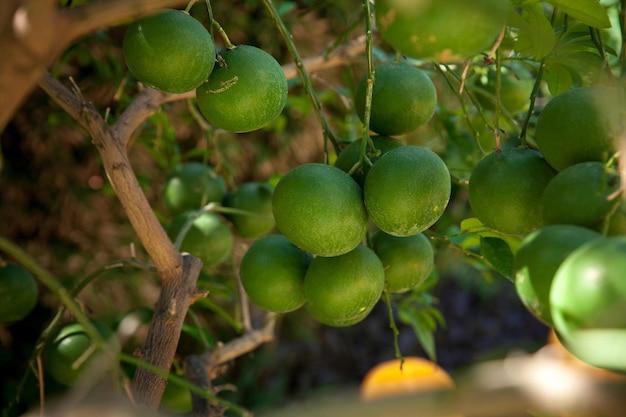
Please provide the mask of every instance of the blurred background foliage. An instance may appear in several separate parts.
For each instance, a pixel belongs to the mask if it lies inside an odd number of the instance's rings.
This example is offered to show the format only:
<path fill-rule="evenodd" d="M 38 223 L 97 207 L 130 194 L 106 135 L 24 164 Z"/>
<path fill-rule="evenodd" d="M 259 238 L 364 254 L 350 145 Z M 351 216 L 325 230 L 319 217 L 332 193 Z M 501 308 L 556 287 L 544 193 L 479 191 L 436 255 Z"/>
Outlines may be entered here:
<path fill-rule="evenodd" d="M 40 90 L 33 93 L 0 136 L 3 165 L 0 174 L 0 234 L 15 242 L 71 289 L 87 275 L 102 271 L 78 296 L 85 311 L 114 328 L 131 313 L 145 321 L 122 345 L 129 354 L 142 342 L 152 306 L 158 296 L 158 279 L 152 271 L 115 261 L 132 258 L 148 261 L 107 180 L 97 152 L 86 133 Z M 230 188 L 247 181 L 267 181 L 301 163 L 325 160 L 322 132 L 299 80 L 290 80 L 289 102 L 280 118 L 261 130 L 244 134 L 215 131 L 201 122 L 192 100 L 169 103 L 143 124 L 133 141 L 129 155 L 144 192 L 165 225 L 169 220 L 161 200 L 161 188 L 170 169 L 182 161 L 200 160 L 211 164 L 226 180 Z M 411 321 L 411 311 L 434 308 L 444 320 L 435 320 L 433 339 L 438 362 L 453 374 L 475 362 L 519 350 L 532 351 L 544 343 L 549 331 L 523 308 L 511 283 L 482 263 L 468 262 L 468 257 L 444 240 L 435 240 L 437 271 L 428 293 L 399 295 L 394 300 L 400 323 L 399 348 L 404 355 L 427 355 Z M 251 409 L 269 407 L 331 387 L 356 386 L 369 368 L 395 354 L 386 306 L 381 302 L 366 320 L 349 328 L 332 328 L 315 323 L 303 310 L 279 318 L 276 341 L 238 360 L 216 381 L 225 385 L 221 395 Z M 441 103 L 432 122 L 403 138 L 406 142 L 430 147 L 444 158 L 457 182 L 447 212 L 433 229 L 434 234 L 455 234 L 462 220 L 470 216 L 463 181 L 482 154 L 479 147 L 489 150 L 494 146 L 490 115 L 476 112 L 467 101 L 461 106 L 455 90 L 459 81 L 433 67 L 425 66 L 437 86 Z M 112 121 L 126 108 L 140 88 L 125 68 L 121 50 L 124 24 L 95 33 L 69 48 L 50 72 L 66 84 L 71 76 L 85 97 Z M 232 259 L 200 277 L 199 288 L 210 290 L 210 297 L 192 306 L 176 360 L 237 336 L 241 331 L 238 289 L 233 278 L 237 263 L 251 242 L 238 238 Z M 323 54 L 333 46 L 364 34 L 361 3 L 347 0 L 303 1 L 282 1 L 279 8 L 303 58 Z M 3 376 L 1 404 L 9 403 L 24 373 L 38 335 L 59 308 L 59 301 L 43 291 L 38 307 L 24 320 L 0 330 L 0 372 Z M 263 48 L 284 64 L 291 62 L 288 51 L 259 0 L 213 1 L 213 13 L 235 44 L 250 44 Z M 337 136 L 349 142 L 360 135 L 360 125 L 350 101 L 357 81 L 366 69 L 364 57 L 355 57 L 346 65 L 311 75 L 326 116 Z M 7 415 L 17 415 L 39 400 L 33 373 L 19 404 Z M 519 114 L 502 120 L 505 143 L 515 143 L 521 120 Z M 192 11 L 200 20 L 207 19 L 201 2 Z M 64 388 L 47 381 L 47 393 L 63 392 Z M 375 56 L 386 58 L 390 52 L 380 45 Z M 475 63 L 478 72 L 484 63 Z"/>

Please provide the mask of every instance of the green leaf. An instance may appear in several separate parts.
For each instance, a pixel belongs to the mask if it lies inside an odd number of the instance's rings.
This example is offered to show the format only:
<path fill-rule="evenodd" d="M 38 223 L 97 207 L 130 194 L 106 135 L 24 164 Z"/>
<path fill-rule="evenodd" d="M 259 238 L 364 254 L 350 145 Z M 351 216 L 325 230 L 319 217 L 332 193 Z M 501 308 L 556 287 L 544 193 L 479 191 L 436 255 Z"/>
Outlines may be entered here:
<path fill-rule="evenodd" d="M 540 59 L 548 55 L 552 49 L 555 43 L 555 38 L 554 31 L 548 19 L 544 14 L 540 3 L 526 3 L 521 6 L 521 16 L 513 11 L 508 20 L 509 25 L 519 29 L 516 48 L 519 52 L 535 56 L 536 58 Z"/>
<path fill-rule="evenodd" d="M 487 259 L 492 268 L 509 280 L 513 281 L 513 271 L 514 269 L 513 264 L 514 256 L 507 242 L 499 238 L 491 237 L 482 237 L 480 241 L 481 254 Z"/>
<path fill-rule="evenodd" d="M 555 96 L 571 88 L 573 83 L 572 75 L 566 66 L 565 66 L 556 62 L 545 66 L 544 78 L 552 95 Z"/>
<path fill-rule="evenodd" d="M 598 0 L 548 0 L 548 2 L 582 23 L 597 28 L 607 28 L 611 27 L 610 19 L 606 10 L 599 2 Z"/>
<path fill-rule="evenodd" d="M 426 311 L 413 311 L 405 309 L 400 309 L 398 312 L 399 319 L 404 323 L 410 325 L 413 329 L 422 347 L 428 356 L 430 360 L 436 362 L 436 354 L 434 334 L 433 318 L 428 316 Z"/>

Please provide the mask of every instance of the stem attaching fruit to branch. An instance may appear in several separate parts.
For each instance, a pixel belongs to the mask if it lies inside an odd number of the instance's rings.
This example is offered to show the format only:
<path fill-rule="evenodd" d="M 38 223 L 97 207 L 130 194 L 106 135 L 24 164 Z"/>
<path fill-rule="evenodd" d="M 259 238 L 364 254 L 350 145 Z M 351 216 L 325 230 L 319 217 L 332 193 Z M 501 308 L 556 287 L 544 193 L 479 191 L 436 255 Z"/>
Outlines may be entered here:
<path fill-rule="evenodd" d="M 385 289 L 383 292 L 385 304 L 386 304 L 388 313 L 389 321 L 389 325 L 392 331 L 393 335 L 393 341 L 394 347 L 395 357 L 400 360 L 400 368 L 401 370 L 404 362 L 404 356 L 403 356 L 399 346 L 399 330 L 396 323 L 393 310 L 393 306 L 389 292 Z"/>
<path fill-rule="evenodd" d="M 372 103 L 373 88 L 375 79 L 375 73 L 373 65 L 373 13 L 370 0 L 363 0 L 363 5 L 365 12 L 366 46 L 367 79 L 363 125 L 362 140 L 360 153 L 358 161 L 359 166 L 362 165 L 366 157 L 368 146 L 375 152 L 375 147 L 369 133 L 370 131 L 370 123 Z M 368 158 L 367 163 L 372 164 Z"/>
<path fill-rule="evenodd" d="M 322 126 L 324 134 L 324 147 L 328 159 L 328 151 L 327 140 L 330 140 L 336 152 L 339 153 L 341 149 L 339 142 L 335 136 L 322 110 L 322 106 L 315 92 L 310 78 L 293 40 L 293 36 L 282 19 L 272 0 L 263 0 L 263 3 L 266 8 L 276 27 L 286 43 L 288 50 L 295 62 L 296 67 L 303 83 L 307 94 L 313 105 L 316 114 Z"/>

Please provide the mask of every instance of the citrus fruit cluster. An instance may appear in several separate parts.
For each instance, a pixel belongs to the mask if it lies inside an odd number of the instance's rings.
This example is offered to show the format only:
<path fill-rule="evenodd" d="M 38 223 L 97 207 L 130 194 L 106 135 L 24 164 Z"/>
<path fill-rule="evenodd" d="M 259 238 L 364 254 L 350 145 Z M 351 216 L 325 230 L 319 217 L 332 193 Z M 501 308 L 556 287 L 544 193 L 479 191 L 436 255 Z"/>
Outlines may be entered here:
<path fill-rule="evenodd" d="M 140 81 L 154 88 L 167 93 L 183 93 L 195 90 L 199 110 L 214 127 L 233 132 L 247 132 L 256 130 L 278 117 L 286 104 L 288 91 L 287 81 L 281 66 L 271 55 L 259 48 L 249 45 L 232 46 L 218 52 L 212 37 L 203 24 L 188 13 L 180 10 L 166 9 L 139 19 L 130 24 L 123 39 L 124 59 L 131 74 Z"/>
<path fill-rule="evenodd" d="M 615 167 L 609 162 L 617 150 L 616 139 L 622 137 L 624 130 L 623 120 L 626 107 L 622 90 L 616 87 L 581 87 L 572 89 L 553 98 L 545 106 L 538 117 L 535 134 L 537 149 L 523 148 L 507 148 L 490 153 L 480 161 L 472 172 L 469 181 L 469 199 L 474 215 L 488 227 L 507 234 L 525 235 L 546 224 L 573 224 L 597 230 L 608 227 L 612 234 L 624 233 L 623 211 L 618 209 L 622 204 L 619 197 L 620 179 Z"/>
<path fill-rule="evenodd" d="M 225 261 L 232 253 L 235 237 L 233 231 L 245 239 L 254 239 L 269 234 L 275 227 L 271 201 L 274 189 L 269 183 L 252 181 L 243 183 L 229 191 L 224 179 L 209 165 L 199 162 L 192 161 L 178 164 L 168 174 L 162 192 L 163 205 L 171 217 L 166 231 L 174 243 L 180 238 L 180 250 L 191 254 L 199 258 L 207 270 Z"/>
<path fill-rule="evenodd" d="M 434 269 L 434 252 L 430 242 L 423 233 L 441 217 L 447 205 L 451 192 L 450 176 L 446 166 L 436 153 L 419 146 L 406 145 L 390 137 L 374 136 L 371 143 L 381 145 L 382 149 L 374 150 L 376 156 L 370 169 L 361 171 L 354 178 L 336 166 L 314 163 L 300 165 L 285 174 L 276 185 L 272 199 L 272 207 L 279 234 L 266 236 L 254 242 L 242 259 L 240 274 L 243 286 L 251 300 L 264 309 L 277 312 L 289 312 L 304 306 L 312 317 L 325 324 L 336 326 L 348 326 L 363 320 L 371 311 L 385 290 L 394 293 L 406 292 L 422 284 Z M 348 170 L 358 161 L 360 151 L 349 145 L 338 157 L 339 165 Z M 369 245 L 365 243 L 371 221 L 375 226 Z"/>
<path fill-rule="evenodd" d="M 519 298 L 532 314 L 554 330 L 561 343 L 576 356 L 592 365 L 620 371 L 626 370 L 626 355 L 614 353 L 608 346 L 626 342 L 626 282 L 623 278 L 626 271 L 626 230 L 624 226 L 624 201 L 620 176 L 612 159 L 623 137 L 626 108 L 622 90 L 616 87 L 578 87 L 565 92 L 549 100 L 538 117 L 535 134 L 536 149 L 510 148 L 490 153 L 477 164 L 469 179 L 469 202 L 475 216 L 486 226 L 502 234 L 518 235 L 522 243 L 514 251 L 513 265 L 515 285 Z"/>

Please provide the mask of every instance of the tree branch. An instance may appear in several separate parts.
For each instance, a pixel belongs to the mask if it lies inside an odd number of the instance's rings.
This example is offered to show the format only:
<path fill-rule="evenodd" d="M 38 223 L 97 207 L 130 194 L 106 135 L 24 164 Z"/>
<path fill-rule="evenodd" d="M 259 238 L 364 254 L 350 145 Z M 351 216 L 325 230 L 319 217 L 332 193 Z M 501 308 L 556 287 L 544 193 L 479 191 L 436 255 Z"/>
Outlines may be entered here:
<path fill-rule="evenodd" d="M 201 355 L 203 360 L 206 364 L 208 369 L 210 370 L 221 364 L 225 363 L 252 351 L 262 344 L 273 341 L 275 336 L 274 332 L 275 328 L 276 315 L 268 313 L 266 321 L 263 327 L 248 332 L 212 350 L 207 350 Z"/>
<path fill-rule="evenodd" d="M 64 29 L 62 33 L 61 41 L 68 45 L 77 39 L 94 32 L 104 27 L 109 27 L 118 25 L 126 20 L 140 16 L 159 9 L 175 7 L 179 8 L 185 6 L 188 2 L 184 0 L 109 0 L 105 2 L 97 2 L 78 7 L 63 10 L 60 16 Z"/>
<path fill-rule="evenodd" d="M 64 10 L 58 9 L 58 0 L 2 0 L 0 10 L 4 13 L 0 18 L 0 50 L 4 56 L 0 63 L 0 131 L 2 131 L 15 112 L 48 68 L 67 48 L 72 42 L 99 29 L 119 24 L 125 20 L 158 9 L 184 4 L 182 0 L 112 0 Z"/>
<path fill-rule="evenodd" d="M 160 273 L 167 272 L 166 277 L 172 274 L 166 271 L 180 268 L 182 263 L 180 256 L 155 215 L 140 186 L 133 171 L 124 146 L 128 139 L 118 135 L 129 131 L 115 124 L 112 128 L 108 128 L 101 116 L 90 103 L 84 101 L 77 91 L 73 94 L 70 90 L 48 73 L 41 78 L 39 83 L 42 89 L 70 115 L 78 121 L 90 134 L 94 143 L 101 154 L 106 173 L 113 187 L 144 247 Z M 128 123 L 127 119 L 123 119 L 122 123 Z"/>
<path fill-rule="evenodd" d="M 135 176 L 126 151 L 127 135 L 131 134 L 132 122 L 127 119 L 137 112 L 136 106 L 128 110 L 120 122 L 109 129 L 101 116 L 90 103 L 85 102 L 76 86 L 74 93 L 47 72 L 40 80 L 40 86 L 69 114 L 87 129 L 100 153 L 106 173 L 137 234 L 156 267 L 162 282 L 162 291 L 155 307 L 155 315 L 151 324 L 145 344 L 139 353 L 145 361 L 164 370 L 169 371 L 177 348 L 185 316 L 190 305 L 199 295 L 196 289 L 197 278 L 202 267 L 201 261 L 189 255 L 182 256 L 176 249 L 153 212 Z M 150 409 L 158 409 L 167 380 L 143 368 L 138 368 L 133 379 L 133 395 L 138 404 Z M 146 92 L 145 96 L 148 101 L 157 93 Z M 145 112 L 154 111 L 149 108 L 145 107 Z M 137 105 L 143 104 L 140 99 Z"/>

